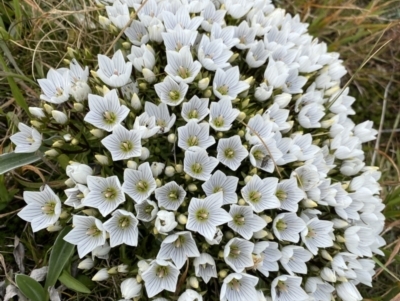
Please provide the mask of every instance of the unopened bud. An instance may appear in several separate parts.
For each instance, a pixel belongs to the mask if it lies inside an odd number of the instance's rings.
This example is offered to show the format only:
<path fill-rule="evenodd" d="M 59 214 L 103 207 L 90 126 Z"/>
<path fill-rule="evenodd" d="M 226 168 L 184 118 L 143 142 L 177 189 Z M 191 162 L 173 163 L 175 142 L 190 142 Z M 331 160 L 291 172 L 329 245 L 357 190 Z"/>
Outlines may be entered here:
<path fill-rule="evenodd" d="M 175 172 L 175 170 L 173 166 L 167 166 L 165 169 L 165 175 L 169 177 L 170 177 L 174 176 Z"/>
<path fill-rule="evenodd" d="M 96 216 L 98 215 L 98 211 L 94 209 L 86 209 L 82 210 L 83 213 L 89 216 Z"/>
<path fill-rule="evenodd" d="M 156 79 L 156 77 L 153 71 L 147 68 L 143 68 L 142 70 L 142 74 L 143 74 L 145 80 L 149 83 L 153 83 Z"/>
<path fill-rule="evenodd" d="M 48 150 L 45 152 L 44 153 L 45 156 L 51 157 L 55 157 L 59 155 L 59 154 L 55 149 L 52 149 Z"/>
<path fill-rule="evenodd" d="M 187 218 L 184 214 L 180 214 L 177 219 L 178 223 L 182 225 L 185 225 L 187 222 Z"/>
<path fill-rule="evenodd" d="M 62 229 L 64 228 L 58 223 L 55 224 L 48 227 L 47 228 L 46 230 L 49 232 L 57 232 L 61 230 Z"/>
<path fill-rule="evenodd" d="M 183 172 L 183 168 L 182 164 L 176 164 L 175 167 L 176 172 L 178 173 L 182 173 Z"/>
<path fill-rule="evenodd" d="M 92 258 L 89 257 L 81 261 L 78 265 L 78 269 L 84 270 L 88 270 L 94 267 L 94 263 L 92 259 Z"/>
<path fill-rule="evenodd" d="M 126 41 L 122 43 L 123 48 L 127 50 L 130 50 L 131 48 L 131 43 L 130 43 Z"/>
<path fill-rule="evenodd" d="M 251 76 L 247 78 L 243 81 L 246 83 L 250 85 L 251 86 L 254 82 L 255 81 L 253 76 Z"/>
<path fill-rule="evenodd" d="M 161 180 L 157 178 L 155 181 L 156 181 L 156 187 L 161 187 L 162 185 L 162 184 Z"/>
<path fill-rule="evenodd" d="M 43 107 L 45 110 L 47 114 L 51 115 L 52 110 L 53 112 L 53 108 L 52 106 L 48 104 L 44 104 Z"/>
<path fill-rule="evenodd" d="M 197 191 L 197 186 L 196 185 L 192 183 L 193 184 L 189 184 L 188 186 L 188 190 L 191 192 Z"/>
<path fill-rule="evenodd" d="M 212 95 L 212 91 L 210 89 L 206 89 L 208 90 L 205 90 L 204 95 L 205 98 L 210 98 Z"/>
<path fill-rule="evenodd" d="M 72 138 L 71 134 L 65 134 L 63 137 L 66 142 L 68 142 L 72 140 Z"/>
<path fill-rule="evenodd" d="M 101 15 L 99 15 L 99 24 L 105 29 L 107 29 L 110 24 L 111 24 L 111 20 L 110 20 L 107 18 Z"/>
<path fill-rule="evenodd" d="M 329 261 L 332 261 L 333 259 L 331 255 L 324 249 L 322 249 L 321 252 L 321 256 L 325 259 Z"/>
<path fill-rule="evenodd" d="M 267 224 L 271 222 L 272 220 L 273 219 L 269 216 L 264 214 L 259 216 L 267 223 Z"/>
<path fill-rule="evenodd" d="M 52 145 L 52 147 L 56 148 L 60 148 L 64 145 L 64 141 L 62 140 L 59 140 L 55 141 Z"/>
<path fill-rule="evenodd" d="M 108 272 L 106 268 L 102 268 L 104 269 L 99 270 L 94 276 L 92 279 L 92 281 L 103 281 L 108 279 L 109 277 L 109 276 Z"/>
<path fill-rule="evenodd" d="M 135 161 L 129 160 L 127 163 L 127 167 L 130 169 L 137 170 L 138 166 L 138 165 Z"/>
<path fill-rule="evenodd" d="M 238 134 L 240 137 L 244 137 L 245 133 L 243 130 L 240 130 L 238 133 Z"/>
<path fill-rule="evenodd" d="M 226 231 L 225 233 L 225 237 L 229 240 L 233 238 L 234 238 L 234 236 L 233 232 L 229 231 Z"/>
<path fill-rule="evenodd" d="M 148 148 L 144 147 L 142 147 L 141 150 L 141 154 L 139 158 L 139 159 L 143 161 L 147 159 L 148 159 L 149 155 L 150 157 L 150 152 Z"/>
<path fill-rule="evenodd" d="M 67 123 L 68 119 L 68 118 L 66 114 L 62 112 L 57 110 L 53 110 L 51 113 L 55 121 L 59 124 L 63 124 Z"/>
<path fill-rule="evenodd" d="M 261 239 L 267 236 L 268 234 L 268 232 L 264 230 L 261 230 L 253 233 L 253 238 L 257 239 Z"/>
<path fill-rule="evenodd" d="M 124 264 L 120 264 L 119 266 L 118 264 L 118 272 L 121 273 L 127 273 L 128 271 L 128 265 Z"/>
<path fill-rule="evenodd" d="M 147 90 L 147 84 L 143 82 L 139 84 L 139 88 L 143 90 Z"/>
<path fill-rule="evenodd" d="M 336 235 L 336 241 L 340 243 L 344 243 L 346 241 L 345 238 L 340 235 Z"/>
<path fill-rule="evenodd" d="M 303 199 L 305 200 L 301 200 L 303 201 L 301 202 L 304 207 L 309 208 L 314 208 L 318 206 L 318 204 L 312 200 L 310 199 Z"/>
<path fill-rule="evenodd" d="M 29 107 L 29 112 L 35 117 L 41 119 L 39 118 L 44 118 L 45 116 L 45 114 L 42 108 L 38 107 Z"/>
<path fill-rule="evenodd" d="M 177 139 L 176 135 L 172 133 L 168 135 L 168 142 L 171 143 L 175 143 Z"/>
<path fill-rule="evenodd" d="M 220 270 L 218 274 L 219 277 L 223 279 L 228 275 L 228 274 L 227 270 Z"/>
<path fill-rule="evenodd" d="M 136 280 L 139 284 L 142 280 L 142 277 L 139 275 L 136 276 Z"/>
<path fill-rule="evenodd" d="M 189 278 L 189 283 L 192 288 L 197 289 L 199 287 L 199 283 L 196 277 L 193 276 Z"/>
<path fill-rule="evenodd" d="M 204 90 L 208 88 L 210 80 L 207 76 L 206 78 L 201 79 L 198 83 L 198 87 L 200 90 Z"/>
<path fill-rule="evenodd" d="M 71 144 L 74 145 L 78 145 L 79 144 L 79 140 L 75 138 L 74 137 L 71 141 Z"/>
<path fill-rule="evenodd" d="M 105 133 L 103 130 L 97 129 L 92 129 L 90 132 L 91 134 L 97 138 L 99 138 L 99 139 L 104 137 Z"/>
<path fill-rule="evenodd" d="M 61 219 L 65 219 L 69 217 L 70 215 L 68 212 L 68 211 L 63 210 L 60 215 L 59 218 Z"/>
<path fill-rule="evenodd" d="M 253 177 L 249 175 L 247 176 L 246 176 L 244 180 L 245 184 L 247 184 L 252 178 Z"/>
<path fill-rule="evenodd" d="M 75 186 L 75 182 L 71 179 L 70 178 L 68 179 L 64 182 L 67 187 L 74 187 Z"/>
<path fill-rule="evenodd" d="M 239 54 L 240 53 L 235 53 L 229 58 L 228 62 L 231 63 L 232 63 L 238 58 Z"/>
<path fill-rule="evenodd" d="M 333 226 L 335 229 L 339 229 L 347 227 L 349 225 L 346 221 L 339 219 L 336 218 L 332 220 L 333 224 Z"/>
<path fill-rule="evenodd" d="M 78 112 L 82 112 L 84 109 L 84 107 L 82 103 L 74 103 L 74 105 L 73 105 L 75 110 Z"/>
<path fill-rule="evenodd" d="M 36 128 L 39 128 L 44 124 L 36 120 L 30 120 L 30 122 L 32 125 L 33 126 Z"/>
<path fill-rule="evenodd" d="M 118 267 L 113 267 L 111 268 L 107 271 L 109 275 L 117 274 L 118 272 Z"/>
<path fill-rule="evenodd" d="M 246 203 L 244 199 L 242 198 L 240 199 L 239 199 L 238 203 L 241 207 L 242 206 L 246 205 Z"/>
<path fill-rule="evenodd" d="M 246 118 L 246 113 L 241 111 L 237 117 L 236 118 L 237 120 L 242 121 Z"/>
<path fill-rule="evenodd" d="M 109 161 L 107 156 L 101 155 L 97 154 L 99 155 L 95 155 L 95 157 L 97 160 L 101 165 L 107 165 L 105 166 L 109 165 Z"/>

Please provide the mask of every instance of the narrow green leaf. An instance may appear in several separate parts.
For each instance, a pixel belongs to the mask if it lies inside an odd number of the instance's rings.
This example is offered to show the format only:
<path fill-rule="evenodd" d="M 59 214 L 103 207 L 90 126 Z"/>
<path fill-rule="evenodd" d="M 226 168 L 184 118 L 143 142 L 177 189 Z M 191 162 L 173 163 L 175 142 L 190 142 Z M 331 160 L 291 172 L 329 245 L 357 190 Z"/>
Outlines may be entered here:
<path fill-rule="evenodd" d="M 30 277 L 26 275 L 21 274 L 17 274 L 15 278 L 18 287 L 24 295 L 26 297 L 32 301 L 43 301 L 47 300 L 46 298 L 46 294 L 43 288 L 37 281 Z"/>
<path fill-rule="evenodd" d="M 5 173 L 16 168 L 36 162 L 40 160 L 41 160 L 41 156 L 39 154 L 35 153 L 19 153 L 11 152 L 13 153 L 8 153 L 0 155 L 0 175 Z"/>
<path fill-rule="evenodd" d="M 65 269 L 59 278 L 60 282 L 66 286 L 68 288 L 77 292 L 89 294 L 91 291 L 82 283 L 78 280 L 71 276 Z"/>
<path fill-rule="evenodd" d="M 54 286 L 61 273 L 65 266 L 72 256 L 74 252 L 74 245 L 67 242 L 63 239 L 68 233 L 72 228 L 69 226 L 63 229 L 59 234 L 56 240 L 49 259 L 49 268 L 48 273 L 46 279 L 45 286 L 46 290 L 49 287 Z"/>

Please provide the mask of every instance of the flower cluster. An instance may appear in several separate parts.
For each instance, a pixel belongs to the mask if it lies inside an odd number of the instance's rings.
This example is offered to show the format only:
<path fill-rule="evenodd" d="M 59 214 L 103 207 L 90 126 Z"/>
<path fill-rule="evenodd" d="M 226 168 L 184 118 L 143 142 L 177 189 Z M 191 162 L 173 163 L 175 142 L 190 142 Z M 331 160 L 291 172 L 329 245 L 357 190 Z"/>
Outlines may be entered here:
<path fill-rule="evenodd" d="M 149 0 L 116 0 L 106 6 L 107 17 L 101 16 L 103 27 L 124 30 L 119 49 L 111 56 L 98 53 L 98 66 L 93 69 L 90 78 L 88 67 L 82 68 L 76 59 L 72 59 L 69 68 L 50 69 L 46 79 L 40 79 L 42 106 L 31 109 L 34 128 L 19 124 L 20 132 L 11 137 L 17 152 L 34 152 L 42 145 L 49 148 L 45 154 L 55 162 L 66 155 L 75 160 L 66 166 L 64 177 L 69 188 L 56 195 L 48 185 L 41 192 L 24 192 L 24 198 L 28 205 L 19 213 L 20 217 L 32 223 L 33 232 L 46 228 L 54 231 L 72 222 L 73 228 L 63 239 L 77 246 L 82 268 L 91 269 L 96 256 L 98 272 L 93 279 L 97 281 L 120 280 L 122 298 L 159 301 L 172 300 L 184 301 L 203 300 L 240 301 L 256 300 L 291 301 L 331 301 L 334 295 L 345 301 L 362 300 L 356 284 L 371 285 L 374 268 L 373 254 L 383 254 L 379 249 L 386 243 L 380 235 L 384 223 L 378 168 L 365 165 L 362 143 L 373 140 L 376 134 L 370 121 L 356 125 L 351 121 L 353 99 L 339 84 L 346 72 L 338 54 L 327 52 L 327 46 L 307 34 L 307 25 L 271 4 L 269 0 Z M 118 270 L 118 278 L 101 260 L 111 256 L 117 260 L 121 253 L 127 266 Z"/>

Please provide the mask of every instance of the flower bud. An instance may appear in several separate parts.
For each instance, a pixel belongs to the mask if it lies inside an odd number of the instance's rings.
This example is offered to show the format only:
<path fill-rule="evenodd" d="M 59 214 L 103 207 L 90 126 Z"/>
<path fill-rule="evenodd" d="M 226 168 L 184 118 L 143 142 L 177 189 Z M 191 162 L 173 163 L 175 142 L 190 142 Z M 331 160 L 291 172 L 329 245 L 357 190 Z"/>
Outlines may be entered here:
<path fill-rule="evenodd" d="M 99 270 L 94 276 L 92 279 L 92 281 L 103 281 L 108 279 L 109 277 L 109 276 L 108 272 L 106 268 L 102 268 L 104 269 Z"/>
<path fill-rule="evenodd" d="M 335 229 L 339 229 L 347 227 L 349 225 L 348 222 L 345 221 L 340 219 L 335 218 L 331 221 L 333 222 L 333 226 Z"/>
<path fill-rule="evenodd" d="M 326 95 L 324 96 L 330 96 L 337 92 L 340 88 L 340 86 L 338 85 L 336 85 L 332 87 L 326 90 L 325 90 L 324 94 Z"/>
<path fill-rule="evenodd" d="M 229 240 L 233 238 L 234 238 L 234 236 L 233 232 L 229 231 L 226 231 L 225 233 L 225 237 Z"/>
<path fill-rule="evenodd" d="M 175 172 L 175 170 L 173 166 L 167 166 L 165 169 L 165 174 L 167 177 L 171 177 L 174 176 Z"/>
<path fill-rule="evenodd" d="M 69 217 L 70 215 L 68 212 L 68 211 L 63 210 L 60 215 L 59 218 L 61 219 L 65 219 Z"/>
<path fill-rule="evenodd" d="M 192 183 L 188 185 L 188 189 L 190 192 L 194 192 L 197 191 L 197 186 L 194 184 Z"/>
<path fill-rule="evenodd" d="M 97 138 L 99 138 L 99 139 L 104 137 L 105 133 L 103 130 L 97 129 L 92 129 L 90 132 L 91 134 Z"/>
<path fill-rule="evenodd" d="M 334 273 L 330 268 L 324 267 L 321 271 L 320 275 L 322 279 L 323 279 L 329 282 L 336 282 L 336 277 Z"/>
<path fill-rule="evenodd" d="M 43 107 L 47 114 L 51 115 L 52 110 L 53 112 L 53 108 L 52 106 L 48 104 L 44 104 Z"/>
<path fill-rule="evenodd" d="M 88 270 L 93 268 L 94 264 L 94 260 L 93 262 L 92 258 L 89 257 L 81 261 L 78 265 L 78 269 L 84 270 Z"/>
<path fill-rule="evenodd" d="M 303 201 L 301 202 L 304 207 L 309 208 L 314 208 L 318 206 L 318 204 L 312 200 L 310 199 L 303 199 L 305 200 L 301 200 Z"/>
<path fill-rule="evenodd" d="M 346 242 L 346 240 L 343 236 L 339 235 L 336 235 L 336 241 L 340 243 L 342 243 Z"/>
<path fill-rule="evenodd" d="M 127 278 L 129 279 L 125 279 L 121 284 L 121 293 L 122 297 L 126 300 L 134 298 L 139 296 L 141 291 L 142 285 L 138 283 L 137 279 L 133 278 Z"/>
<path fill-rule="evenodd" d="M 74 137 L 71 141 L 71 144 L 74 145 L 78 145 L 79 144 L 79 140 L 75 138 Z"/>
<path fill-rule="evenodd" d="M 92 70 L 90 70 L 90 72 L 93 78 L 98 79 L 98 75 L 96 71 Z"/>
<path fill-rule="evenodd" d="M 238 134 L 240 137 L 244 137 L 245 133 L 243 130 L 240 130 L 238 133 Z"/>
<path fill-rule="evenodd" d="M 101 165 L 107 165 L 105 166 L 109 165 L 109 161 L 107 156 L 101 155 L 97 154 L 99 155 L 95 155 L 95 157 L 97 160 Z"/>
<path fill-rule="evenodd" d="M 274 97 L 274 103 L 277 103 L 281 109 L 287 106 L 288 105 L 292 98 L 291 94 L 287 93 L 283 93 Z"/>
<path fill-rule="evenodd" d="M 39 128 L 44 124 L 36 120 L 30 120 L 30 122 L 32 125 L 33 126 L 36 128 Z"/>
<path fill-rule="evenodd" d="M 223 138 L 224 134 L 223 132 L 217 132 L 217 137 L 218 139 Z"/>
<path fill-rule="evenodd" d="M 198 82 L 198 87 L 201 91 L 202 90 L 208 89 L 207 88 L 209 85 L 210 79 L 207 77 L 202 79 Z"/>
<path fill-rule="evenodd" d="M 259 216 L 267 223 L 267 224 L 271 222 L 272 220 L 273 219 L 269 216 L 264 214 Z"/>
<path fill-rule="evenodd" d="M 270 232 L 268 232 L 267 237 L 268 240 L 274 240 L 275 239 L 272 233 Z"/>
<path fill-rule="evenodd" d="M 204 94 L 203 94 L 205 98 L 210 98 L 212 95 L 212 91 L 210 89 L 206 89 L 208 90 L 205 90 Z"/>
<path fill-rule="evenodd" d="M 131 43 L 130 43 L 126 41 L 122 43 L 123 48 L 127 50 L 130 50 L 131 48 Z"/>
<path fill-rule="evenodd" d="M 55 222 L 55 224 L 48 227 L 47 226 L 47 231 L 50 232 L 57 232 L 61 230 L 62 229 L 64 228 L 57 222 L 56 224 Z"/>
<path fill-rule="evenodd" d="M 139 275 L 136 276 L 136 280 L 139 284 L 142 280 L 142 277 Z"/>
<path fill-rule="evenodd" d="M 149 83 L 153 83 L 156 79 L 156 77 L 153 71 L 147 68 L 143 68 L 142 70 L 142 74 L 143 74 L 145 80 Z"/>
<path fill-rule="evenodd" d="M 157 188 L 162 186 L 162 184 L 161 180 L 157 178 L 155 181 L 156 181 L 156 186 Z"/>
<path fill-rule="evenodd" d="M 250 86 L 255 83 L 253 82 L 255 81 L 253 76 L 251 76 L 247 78 L 243 81 L 246 83 L 250 85 Z"/>
<path fill-rule="evenodd" d="M 272 86 L 268 86 L 264 83 L 257 87 L 254 95 L 254 96 L 258 101 L 263 102 L 269 99 L 271 96 L 273 92 L 273 88 Z"/>
<path fill-rule="evenodd" d="M 73 105 L 75 110 L 78 112 L 82 112 L 84 109 L 84 107 L 82 103 L 74 103 L 74 105 Z"/>
<path fill-rule="evenodd" d="M 232 63 L 238 58 L 239 54 L 240 53 L 235 53 L 229 58 L 228 62 L 231 63 Z"/>
<path fill-rule="evenodd" d="M 168 211 L 164 210 L 160 210 L 157 214 L 157 217 L 155 223 L 155 229 L 161 234 L 167 235 L 167 233 L 171 231 L 177 226 L 177 222 L 175 220 L 175 216 L 173 212 Z"/>
<path fill-rule="evenodd" d="M 199 283 L 196 277 L 193 276 L 189 278 L 189 283 L 192 288 L 197 289 L 199 287 Z"/>
<path fill-rule="evenodd" d="M 151 171 L 152 171 L 153 177 L 158 177 L 162 172 L 165 166 L 165 164 L 163 163 L 157 162 L 153 162 L 150 167 Z"/>
<path fill-rule="evenodd" d="M 55 141 L 52 145 L 52 147 L 56 148 L 60 148 L 64 145 L 64 141 L 62 140 L 59 140 Z"/>
<path fill-rule="evenodd" d="M 333 259 L 331 255 L 329 254 L 327 250 L 323 249 L 321 249 L 321 256 L 325 259 L 329 261 L 332 261 Z"/>
<path fill-rule="evenodd" d="M 41 118 L 45 117 L 45 114 L 42 108 L 38 107 L 29 107 L 29 112 L 35 117 L 40 119 Z"/>
<path fill-rule="evenodd" d="M 91 167 L 85 164 L 83 164 L 76 162 L 71 161 L 69 165 L 66 168 L 66 172 L 67 176 L 71 178 L 74 182 L 82 184 L 87 184 L 87 176 L 92 175 L 93 171 Z"/>
<path fill-rule="evenodd" d="M 180 223 L 178 224 L 185 225 L 187 222 L 187 218 L 184 214 L 180 214 L 177 219 L 177 221 Z"/>
<path fill-rule="evenodd" d="M 69 47 L 67 47 L 67 53 L 70 58 L 75 58 L 76 52 L 73 48 Z"/>
<path fill-rule="evenodd" d="M 143 82 L 139 84 L 139 88 L 142 90 L 147 90 L 147 84 Z"/>
<path fill-rule="evenodd" d="M 238 203 L 241 207 L 242 206 L 246 205 L 246 203 L 244 199 L 242 198 L 240 199 L 239 199 Z"/>
<path fill-rule="evenodd" d="M 68 142 L 72 140 L 72 138 L 71 134 L 65 134 L 63 137 L 66 142 Z"/>
<path fill-rule="evenodd" d="M 183 172 L 183 168 L 182 164 L 176 164 L 175 167 L 176 172 L 178 173 L 182 173 Z"/>
<path fill-rule="evenodd" d="M 45 156 L 51 157 L 55 157 L 59 155 L 59 154 L 55 149 L 52 149 L 48 150 L 45 152 L 44 153 Z"/>
<path fill-rule="evenodd" d="M 69 178 L 64 182 L 67 187 L 71 187 L 75 186 L 75 182 L 71 179 Z"/>
<path fill-rule="evenodd" d="M 88 209 L 86 209 L 82 210 L 83 213 L 89 216 L 96 216 L 98 215 L 98 211 L 96 209 L 90 208 Z"/>
<path fill-rule="evenodd" d="M 244 180 L 245 184 L 247 184 L 252 178 L 252 176 L 248 176 L 250 175 L 246 176 Z"/>
<path fill-rule="evenodd" d="M 118 272 L 121 273 L 128 273 L 128 265 L 124 264 L 120 264 L 119 266 L 118 264 Z"/>
<path fill-rule="evenodd" d="M 68 118 L 66 114 L 62 112 L 57 110 L 53 110 L 51 113 L 55 121 L 59 124 L 63 124 L 67 123 L 68 119 Z"/>
<path fill-rule="evenodd" d="M 240 112 L 238 116 L 237 115 L 236 120 L 243 121 L 246 117 L 246 113 L 244 112 Z"/>
<path fill-rule="evenodd" d="M 150 155 L 150 151 L 147 149 L 149 148 L 143 147 L 141 149 L 141 154 L 139 158 L 139 159 L 143 161 L 147 159 L 148 159 L 148 158 Z"/>
<path fill-rule="evenodd" d="M 100 25 L 105 29 L 107 29 L 110 24 L 111 24 L 111 20 L 110 20 L 107 18 L 101 15 L 99 15 L 99 20 L 98 20 Z"/>
<path fill-rule="evenodd" d="M 267 236 L 268 234 L 268 232 L 264 230 L 261 230 L 253 233 L 253 238 L 257 239 L 261 239 Z"/>
<path fill-rule="evenodd" d="M 192 179 L 190 175 L 186 174 L 185 175 L 184 177 L 186 181 L 190 181 Z"/>
<path fill-rule="evenodd" d="M 138 166 L 138 165 L 135 161 L 129 160 L 127 163 L 127 167 L 134 170 L 137 170 Z"/>
<path fill-rule="evenodd" d="M 107 271 L 109 275 L 113 275 L 118 273 L 118 267 L 113 267 L 111 268 Z"/>
<path fill-rule="evenodd" d="M 171 143 L 175 143 L 177 139 L 176 135 L 172 133 L 168 135 L 168 142 Z"/>
<path fill-rule="evenodd" d="M 219 277 L 223 279 L 228 275 L 228 274 L 227 270 L 220 270 L 218 274 Z"/>
<path fill-rule="evenodd" d="M 133 109 L 137 111 L 142 109 L 142 104 L 140 100 L 140 99 L 136 93 L 133 93 L 132 97 L 131 98 L 131 105 Z"/>

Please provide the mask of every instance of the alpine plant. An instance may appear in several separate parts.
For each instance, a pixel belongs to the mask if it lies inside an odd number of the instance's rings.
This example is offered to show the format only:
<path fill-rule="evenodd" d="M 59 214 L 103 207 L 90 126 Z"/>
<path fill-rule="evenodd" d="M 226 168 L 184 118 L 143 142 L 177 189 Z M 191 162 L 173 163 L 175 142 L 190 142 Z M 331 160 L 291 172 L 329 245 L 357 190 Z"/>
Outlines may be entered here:
<path fill-rule="evenodd" d="M 195 300 L 247 301 L 251 300 L 298 301 L 363 300 L 356 286 L 361 283 L 370 287 L 375 265 L 372 256 L 383 254 L 380 248 L 386 244 L 380 235 L 384 225 L 378 168 L 366 165 L 362 144 L 375 139 L 376 133 L 370 120 L 357 125 L 349 118 L 355 113 L 351 106 L 355 100 L 340 84 L 346 72 L 338 53 L 327 53 L 327 45 L 306 33 L 308 25 L 265 0 L 116 0 L 106 2 L 101 25 L 111 32 L 123 31 L 114 53 L 97 53 L 97 62 L 84 67 L 84 56 L 77 50 L 69 52 L 72 57 L 68 68 L 50 69 L 46 78 L 38 81 L 42 91 L 40 105 L 30 108 L 33 127 L 20 123 L 18 132 L 11 137 L 16 153 L 44 152 L 46 158 L 62 172 L 51 170 L 51 174 L 65 180 L 65 188 L 53 190 L 47 184 L 39 192 L 26 191 L 23 196 L 27 206 L 17 215 L 31 223 L 33 233 L 40 230 L 56 231 L 70 225 L 74 227 L 63 239 L 76 246 L 81 268 L 92 274 L 94 281 L 103 281 L 109 288 L 120 287 L 116 293 L 121 299 L 190 301 Z"/>

